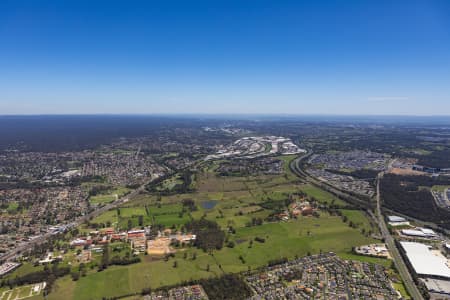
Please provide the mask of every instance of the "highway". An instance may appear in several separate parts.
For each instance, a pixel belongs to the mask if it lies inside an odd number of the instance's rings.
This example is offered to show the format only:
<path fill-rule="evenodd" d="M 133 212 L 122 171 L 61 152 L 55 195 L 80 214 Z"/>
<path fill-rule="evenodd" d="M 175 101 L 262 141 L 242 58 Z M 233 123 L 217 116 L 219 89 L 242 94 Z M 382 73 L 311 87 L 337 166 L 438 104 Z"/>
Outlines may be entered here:
<path fill-rule="evenodd" d="M 410 296 L 415 300 L 424 299 L 421 294 L 416 285 L 395 243 L 394 239 L 391 235 L 388 229 L 381 211 L 380 181 L 384 174 L 384 172 L 380 172 L 378 176 L 377 181 L 377 214 L 379 221 L 379 225 L 381 233 L 390 252 L 396 267 Z"/>
<path fill-rule="evenodd" d="M 312 184 L 341 198 L 350 203 L 360 207 L 367 208 L 371 208 L 372 204 L 368 201 L 359 198 L 344 192 L 340 190 L 314 178 L 300 168 L 300 162 L 307 158 L 313 154 L 313 152 L 309 152 L 291 161 L 290 166 L 291 171 L 299 177 L 303 179 L 307 182 Z"/>
<path fill-rule="evenodd" d="M 410 296 L 415 300 L 419 300 L 424 299 L 417 287 L 399 251 L 396 246 L 394 238 L 391 235 L 388 229 L 381 211 L 380 180 L 383 176 L 384 172 L 378 173 L 376 195 L 376 212 L 380 229 L 380 231 L 391 254 L 396 267 Z M 341 196 L 348 201 L 351 200 L 361 205 L 361 199 L 356 198 L 341 191 L 323 184 L 305 172 L 300 167 L 300 162 L 311 155 L 313 153 L 308 153 L 293 160 L 290 165 L 291 172 L 304 179 L 308 182 L 328 191 Z M 367 202 L 364 206 L 371 206 Z"/>

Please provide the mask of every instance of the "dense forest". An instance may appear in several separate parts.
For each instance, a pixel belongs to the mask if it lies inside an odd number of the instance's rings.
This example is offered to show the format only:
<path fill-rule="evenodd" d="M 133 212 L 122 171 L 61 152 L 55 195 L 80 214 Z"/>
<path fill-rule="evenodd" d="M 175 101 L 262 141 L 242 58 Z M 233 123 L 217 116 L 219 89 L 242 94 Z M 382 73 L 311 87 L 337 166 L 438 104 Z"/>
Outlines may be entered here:
<path fill-rule="evenodd" d="M 164 181 L 170 178 L 173 174 L 169 174 L 160 177 L 148 184 L 146 188 L 149 192 L 153 193 L 157 193 L 161 195 L 165 195 L 182 194 L 192 192 L 193 188 L 191 187 L 192 181 L 193 172 L 189 170 L 185 170 L 180 172 L 179 179 L 181 182 L 176 184 L 170 188 L 164 188 Z"/>
<path fill-rule="evenodd" d="M 151 137 L 157 142 L 163 137 L 169 137 L 174 141 L 187 144 L 191 143 L 206 144 L 218 140 L 225 144 L 231 138 L 220 132 L 214 133 L 202 131 L 203 126 L 216 127 L 223 123 L 223 119 L 205 118 L 200 119 L 194 116 L 189 117 L 183 116 L 114 115 L 113 115 L 38 115 L 34 116 L 0 116 L 0 151 L 13 148 L 23 151 L 53 152 L 76 151 L 95 148 L 101 145 L 108 144 L 117 139 L 122 138 Z"/>
<path fill-rule="evenodd" d="M 10 288 L 21 285 L 28 284 L 37 283 L 45 281 L 47 284 L 44 291 L 44 296 L 48 294 L 51 290 L 53 284 L 57 278 L 62 277 L 70 273 L 70 267 L 63 266 L 59 267 L 58 263 L 53 263 L 50 265 L 45 265 L 43 270 L 32 272 L 21 276 L 17 276 L 9 279 L 5 279 L 0 282 L 0 288 L 7 286 Z"/>
<path fill-rule="evenodd" d="M 381 181 L 380 189 L 381 195 L 385 206 L 390 209 L 403 213 L 412 217 L 426 221 L 433 222 L 443 227 L 450 229 L 450 212 L 437 206 L 430 191 L 422 187 L 431 187 L 434 185 L 450 185 L 450 178 L 440 177 L 435 178 L 430 176 L 399 176 L 391 174 L 386 174 Z"/>
<path fill-rule="evenodd" d="M 325 170 L 328 171 L 328 172 L 340 175 L 351 176 L 360 179 L 375 179 L 377 176 L 378 175 L 378 171 L 369 169 L 364 169 L 356 170 L 348 172 L 336 170 L 328 169 Z"/>
<path fill-rule="evenodd" d="M 225 300 L 241 299 L 245 299 L 251 296 L 252 294 L 250 289 L 244 281 L 238 275 L 234 274 L 226 274 L 221 277 L 202 280 L 200 282 L 210 299 Z"/>
<path fill-rule="evenodd" d="M 431 152 L 431 153 L 426 155 L 418 156 L 418 164 L 421 165 L 432 168 L 450 168 L 450 149 L 443 149 L 445 150 L 435 151 Z"/>
<path fill-rule="evenodd" d="M 185 225 L 187 231 L 193 232 L 196 236 L 195 246 L 204 250 L 204 251 L 216 249 L 221 249 L 223 245 L 225 238 L 225 233 L 221 230 L 219 225 L 216 222 L 207 220 L 203 218 L 199 220 L 194 220 L 190 222 Z"/>

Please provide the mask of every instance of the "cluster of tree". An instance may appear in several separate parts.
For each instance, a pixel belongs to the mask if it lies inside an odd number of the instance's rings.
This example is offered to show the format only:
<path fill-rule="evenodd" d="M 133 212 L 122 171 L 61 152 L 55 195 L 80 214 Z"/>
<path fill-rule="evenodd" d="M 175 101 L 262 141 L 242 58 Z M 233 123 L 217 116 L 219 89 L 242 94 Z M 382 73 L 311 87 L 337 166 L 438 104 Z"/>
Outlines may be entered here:
<path fill-rule="evenodd" d="M 102 183 L 106 181 L 106 179 L 104 176 L 98 175 L 88 175 L 86 176 L 78 176 L 72 177 L 69 179 L 71 180 L 66 183 L 70 186 L 76 186 L 80 185 L 85 182 L 91 182 Z"/>
<path fill-rule="evenodd" d="M 104 223 L 100 223 L 92 222 L 88 221 L 87 224 L 90 227 L 88 228 L 92 228 L 96 229 L 109 227 L 111 226 L 111 222 L 109 221 L 108 221 Z"/>
<path fill-rule="evenodd" d="M 183 281 L 179 284 L 164 286 L 153 291 L 157 293 L 168 297 L 168 291 L 174 288 L 181 287 L 179 286 L 201 285 L 210 299 L 226 300 L 245 299 L 251 296 L 252 292 L 251 290 L 239 274 L 226 274 L 220 277 L 208 278 L 197 280 Z M 150 288 L 144 288 L 141 292 L 142 295 L 149 295 L 152 291 Z M 209 271 L 209 265 L 207 265 L 205 269 Z M 124 295 L 119 298 L 122 298 L 129 295 Z"/>
<path fill-rule="evenodd" d="M 60 267 L 56 262 L 51 265 L 46 265 L 43 270 L 30 273 L 20 276 L 3 280 L 0 283 L 0 287 L 7 286 L 11 287 L 27 284 L 32 284 L 46 281 L 47 284 L 44 293 L 45 295 L 50 292 L 53 284 L 57 278 L 70 274 L 71 269 L 67 266 L 62 266 Z"/>
<path fill-rule="evenodd" d="M 162 194 L 158 190 L 158 185 L 159 187 L 162 183 L 164 181 L 169 178 L 174 174 L 172 173 L 168 173 L 170 174 L 164 174 L 164 175 L 157 178 L 152 181 L 146 186 L 146 190 L 150 192 L 157 192 L 158 194 L 159 201 Z"/>
<path fill-rule="evenodd" d="M 183 199 L 182 202 L 183 207 L 184 207 L 190 210 L 191 211 L 195 211 L 197 210 L 197 206 L 196 206 L 194 201 L 191 199 Z"/>
<path fill-rule="evenodd" d="M 139 188 L 141 184 L 139 183 L 130 183 L 132 184 L 127 184 L 125 187 L 129 189 L 133 189 L 131 190 Z"/>
<path fill-rule="evenodd" d="M 381 195 L 385 206 L 392 210 L 400 212 L 418 219 L 435 223 L 445 228 L 450 228 L 450 212 L 436 205 L 430 190 L 418 188 L 424 186 L 430 187 L 434 185 L 450 184 L 450 179 L 441 177 L 435 178 L 428 176 L 399 176 L 391 174 L 386 174 L 381 181 L 380 189 Z"/>
<path fill-rule="evenodd" d="M 110 263 L 110 250 L 108 245 L 106 243 L 103 247 L 102 256 L 101 261 L 99 266 L 98 271 L 102 271 L 107 268 Z"/>
<path fill-rule="evenodd" d="M 220 277 L 200 280 L 199 283 L 201 284 L 209 298 L 212 299 L 222 300 L 245 299 L 251 296 L 252 292 L 248 286 L 240 276 L 236 274 L 227 274 Z"/>
<path fill-rule="evenodd" d="M 444 150 L 434 151 L 426 155 L 422 155 L 418 156 L 418 164 L 421 165 L 433 168 L 450 168 L 450 149 L 442 149 Z"/>
<path fill-rule="evenodd" d="M 265 238 L 257 237 L 256 236 L 254 240 L 260 243 L 265 243 Z"/>
<path fill-rule="evenodd" d="M 235 246 L 235 242 L 233 241 L 228 241 L 226 245 L 228 248 L 234 248 Z"/>
<path fill-rule="evenodd" d="M 268 267 L 275 266 L 273 265 L 283 264 L 288 262 L 288 258 L 284 257 L 282 257 L 282 258 L 270 260 L 268 262 Z"/>
<path fill-rule="evenodd" d="M 204 250 L 204 251 L 216 249 L 221 249 L 223 245 L 225 238 L 225 233 L 221 230 L 219 225 L 215 222 L 203 218 L 199 220 L 193 220 L 185 225 L 186 230 L 191 232 L 196 235 L 196 240 L 194 245 Z"/>
<path fill-rule="evenodd" d="M 278 174 L 282 172 L 283 163 L 280 159 L 265 157 L 263 158 L 257 158 L 242 160 L 244 159 L 236 159 L 222 162 L 216 171 L 220 176 L 236 176 L 240 177 L 247 176 L 262 174 Z"/>
<path fill-rule="evenodd" d="M 150 192 L 154 193 L 157 192 L 161 195 L 167 195 L 180 194 L 192 192 L 192 186 L 191 188 L 193 172 L 189 170 L 183 170 L 179 175 L 180 180 L 181 178 L 181 183 L 178 183 L 169 189 L 166 188 L 162 189 L 163 181 L 169 178 L 174 174 L 165 175 L 167 176 L 162 176 L 150 183 L 146 188 Z"/>
<path fill-rule="evenodd" d="M 351 176 L 360 179 L 375 179 L 380 171 L 378 171 L 370 169 L 360 169 L 352 171 L 347 172 L 343 171 L 330 169 L 326 169 L 328 172 L 340 175 Z"/>
<path fill-rule="evenodd" d="M 78 270 L 73 270 L 72 268 L 72 274 L 71 272 L 72 279 L 73 281 L 77 281 L 80 277 L 81 276 L 86 276 L 87 272 L 87 271 L 86 267 L 84 263 L 81 263 L 79 266 Z"/>
<path fill-rule="evenodd" d="M 279 213 L 281 212 L 277 211 L 279 212 L 273 212 L 268 215 L 265 219 L 267 222 L 276 222 L 280 220 Z"/>
<path fill-rule="evenodd" d="M 263 219 L 261 218 L 252 217 L 252 220 L 250 222 L 246 223 L 247 228 L 248 227 L 255 226 L 259 226 L 263 224 Z"/>
<path fill-rule="evenodd" d="M 126 256 L 124 257 L 115 256 L 110 260 L 109 265 L 127 265 L 141 262 L 141 260 L 138 256 L 134 256 L 128 257 Z"/>
<path fill-rule="evenodd" d="M 89 196 L 94 196 L 107 192 L 112 189 L 112 186 L 110 185 L 93 185 L 89 191 Z"/>
<path fill-rule="evenodd" d="M 299 269 L 291 269 L 289 272 L 285 273 L 282 274 L 283 279 L 287 282 L 292 282 L 290 281 L 301 279 L 303 274 L 303 271 Z"/>
<path fill-rule="evenodd" d="M 59 184 L 58 183 L 50 182 L 51 183 L 43 182 L 29 182 L 25 180 L 17 180 L 19 181 L 11 182 L 0 182 L 0 190 L 21 189 L 30 189 L 46 187 L 46 188 L 59 186 Z"/>
<path fill-rule="evenodd" d="M 277 200 L 269 199 L 266 201 L 260 204 L 259 205 L 265 209 L 272 210 L 279 212 L 280 212 L 284 211 L 287 206 L 293 202 L 293 201 L 287 198 L 288 199 L 281 200 Z"/>

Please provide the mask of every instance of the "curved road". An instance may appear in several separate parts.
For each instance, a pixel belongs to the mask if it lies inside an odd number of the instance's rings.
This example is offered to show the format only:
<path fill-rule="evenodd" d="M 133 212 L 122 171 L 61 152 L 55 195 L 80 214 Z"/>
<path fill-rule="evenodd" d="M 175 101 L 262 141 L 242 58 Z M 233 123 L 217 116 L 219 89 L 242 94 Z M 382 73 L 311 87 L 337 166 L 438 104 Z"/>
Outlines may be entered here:
<path fill-rule="evenodd" d="M 383 177 L 384 173 L 382 172 L 378 174 L 376 196 L 376 211 L 378 218 L 378 222 L 380 229 L 382 235 L 392 256 L 395 265 L 410 296 L 415 300 L 420 300 L 424 299 L 417 287 L 399 251 L 396 246 L 394 238 L 391 235 L 388 229 L 381 211 L 380 180 Z M 293 160 L 290 165 L 291 171 L 298 176 L 305 179 L 306 181 L 323 188 L 323 185 L 301 169 L 298 164 L 313 153 L 310 152 Z M 338 190 L 333 189 L 333 192 L 344 195 L 347 199 L 350 195 L 345 194 Z M 359 205 L 361 200 L 357 198 Z"/>
<path fill-rule="evenodd" d="M 354 205 L 361 207 L 367 208 L 371 208 L 372 206 L 370 201 L 364 200 L 357 197 L 344 192 L 326 183 L 316 179 L 304 171 L 300 167 L 300 162 L 306 158 L 313 154 L 313 152 L 309 152 L 291 161 L 290 166 L 291 171 L 299 177 L 304 179 L 308 182 L 334 195 L 344 199 L 348 202 Z"/>

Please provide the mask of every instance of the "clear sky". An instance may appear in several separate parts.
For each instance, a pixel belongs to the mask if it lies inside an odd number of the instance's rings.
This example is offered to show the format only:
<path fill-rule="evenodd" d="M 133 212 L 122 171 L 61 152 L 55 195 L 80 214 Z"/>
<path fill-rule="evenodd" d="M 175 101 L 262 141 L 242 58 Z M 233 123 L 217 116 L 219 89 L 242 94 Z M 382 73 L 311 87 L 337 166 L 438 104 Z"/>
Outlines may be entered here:
<path fill-rule="evenodd" d="M 450 115 L 450 1 L 411 0 L 341 1 L 267 1 L 263 0 L 157 1 L 45 1 L 1 0 L 0 5 L 0 114 L 109 113 L 278 113 L 301 114 L 375 114 Z"/>

